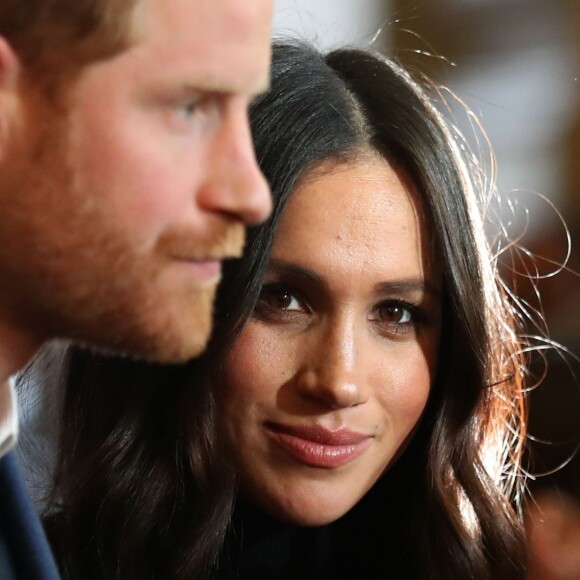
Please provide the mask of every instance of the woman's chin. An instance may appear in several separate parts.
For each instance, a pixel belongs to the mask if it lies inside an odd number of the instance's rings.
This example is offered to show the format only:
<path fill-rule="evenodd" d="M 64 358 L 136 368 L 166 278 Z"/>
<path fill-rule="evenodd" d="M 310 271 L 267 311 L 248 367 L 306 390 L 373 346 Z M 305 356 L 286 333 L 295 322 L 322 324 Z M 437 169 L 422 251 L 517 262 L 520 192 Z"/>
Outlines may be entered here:
<path fill-rule="evenodd" d="M 337 520 L 350 510 L 352 505 L 345 506 L 329 505 L 324 506 L 324 502 L 296 502 L 298 503 L 289 502 L 286 497 L 286 501 L 283 504 L 260 506 L 268 514 L 278 520 L 294 525 L 309 527 L 317 527 L 329 524 Z"/>
<path fill-rule="evenodd" d="M 330 524 L 340 518 L 345 512 L 338 513 L 334 512 L 331 514 L 301 514 L 289 520 L 290 522 L 300 526 L 309 527 L 318 527 Z"/>
<path fill-rule="evenodd" d="M 338 481 L 337 476 L 333 479 L 318 474 L 319 480 L 311 476 L 307 478 L 294 473 L 277 473 L 265 478 L 240 482 L 240 492 L 243 497 L 264 513 L 277 520 L 294 525 L 309 527 L 317 527 L 327 525 L 341 518 L 357 504 L 367 492 L 368 482 L 354 481 L 350 477 L 345 481 Z"/>

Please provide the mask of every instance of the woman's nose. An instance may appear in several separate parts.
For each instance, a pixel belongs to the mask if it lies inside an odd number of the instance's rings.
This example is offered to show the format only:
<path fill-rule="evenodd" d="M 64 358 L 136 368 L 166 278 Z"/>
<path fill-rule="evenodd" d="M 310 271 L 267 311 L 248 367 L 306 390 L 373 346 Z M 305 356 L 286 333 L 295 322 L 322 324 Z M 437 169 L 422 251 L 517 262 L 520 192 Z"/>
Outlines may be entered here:
<path fill-rule="evenodd" d="M 319 335 L 317 347 L 312 349 L 312 344 L 308 344 L 307 348 L 309 352 L 308 361 L 301 370 L 297 379 L 297 386 L 300 393 L 304 396 L 318 400 L 333 409 L 347 408 L 364 403 L 367 398 L 365 385 L 357 354 L 357 342 L 354 328 L 348 327 Z"/>

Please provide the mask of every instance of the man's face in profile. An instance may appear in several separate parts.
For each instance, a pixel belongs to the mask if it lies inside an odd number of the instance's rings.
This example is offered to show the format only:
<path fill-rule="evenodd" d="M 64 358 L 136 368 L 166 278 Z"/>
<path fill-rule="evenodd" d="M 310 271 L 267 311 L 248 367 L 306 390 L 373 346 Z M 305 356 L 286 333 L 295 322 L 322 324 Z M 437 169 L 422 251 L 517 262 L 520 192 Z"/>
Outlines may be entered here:
<path fill-rule="evenodd" d="M 256 165 L 247 120 L 247 105 L 253 96 L 266 88 L 269 68 L 271 0 L 141 0 L 134 14 L 133 43 L 128 50 L 110 59 L 89 65 L 67 91 L 61 116 L 32 91 L 23 93 L 21 122 L 1 164 L 0 197 L 3 212 L 0 239 L 0 275 L 3 279 L 2 300 L 16 324 L 32 329 L 41 339 L 56 334 L 94 345 L 163 361 L 180 361 L 201 353 L 211 332 L 212 306 L 222 259 L 240 255 L 244 241 L 244 224 L 256 223 L 266 218 L 270 208 L 268 189 Z"/>

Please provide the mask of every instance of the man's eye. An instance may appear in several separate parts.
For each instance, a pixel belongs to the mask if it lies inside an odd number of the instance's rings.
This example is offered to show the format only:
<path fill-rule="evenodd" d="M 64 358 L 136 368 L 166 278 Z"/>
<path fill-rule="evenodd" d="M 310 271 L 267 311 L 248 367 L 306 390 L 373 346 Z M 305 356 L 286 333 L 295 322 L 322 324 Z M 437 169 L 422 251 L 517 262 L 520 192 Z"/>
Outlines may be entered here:
<path fill-rule="evenodd" d="M 192 101 L 188 101 L 178 104 L 178 112 L 181 117 L 185 119 L 188 119 L 194 115 L 197 111 L 199 105 L 198 101 L 190 100 Z"/>

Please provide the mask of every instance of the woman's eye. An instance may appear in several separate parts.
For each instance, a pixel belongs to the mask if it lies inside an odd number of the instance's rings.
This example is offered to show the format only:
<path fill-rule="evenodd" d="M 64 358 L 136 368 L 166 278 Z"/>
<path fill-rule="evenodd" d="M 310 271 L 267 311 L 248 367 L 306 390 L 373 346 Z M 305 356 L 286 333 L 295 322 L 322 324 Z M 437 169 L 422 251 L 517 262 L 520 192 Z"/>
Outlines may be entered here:
<path fill-rule="evenodd" d="M 267 304 L 269 307 L 287 311 L 295 311 L 303 309 L 299 300 L 296 296 L 292 294 L 290 290 L 286 288 L 278 286 L 265 286 L 262 290 L 259 300 L 263 303 Z"/>
<path fill-rule="evenodd" d="M 408 308 L 398 305 L 393 305 L 385 308 L 384 309 L 381 314 L 384 321 L 386 321 L 401 324 L 410 324 L 413 320 L 412 314 Z"/>
<path fill-rule="evenodd" d="M 380 324 L 388 333 L 401 334 L 409 333 L 414 331 L 420 319 L 418 308 L 411 304 L 401 301 L 386 301 L 377 305 L 373 310 L 371 318 Z"/>
<path fill-rule="evenodd" d="M 262 289 L 255 310 L 255 314 L 259 317 L 284 320 L 305 313 L 308 309 L 301 297 L 294 291 L 286 286 L 278 284 L 266 284 Z"/>

